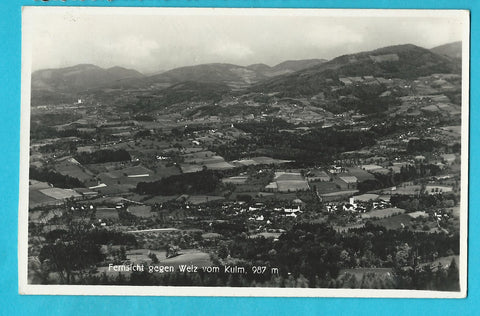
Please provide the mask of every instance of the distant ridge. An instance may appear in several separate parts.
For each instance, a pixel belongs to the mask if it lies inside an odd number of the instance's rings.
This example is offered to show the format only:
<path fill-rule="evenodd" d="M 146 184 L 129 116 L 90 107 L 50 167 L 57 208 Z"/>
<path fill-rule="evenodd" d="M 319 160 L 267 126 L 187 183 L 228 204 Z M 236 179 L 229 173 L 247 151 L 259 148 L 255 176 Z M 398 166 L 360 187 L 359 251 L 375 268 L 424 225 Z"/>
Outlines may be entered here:
<path fill-rule="evenodd" d="M 226 63 L 214 63 L 180 67 L 146 76 L 135 70 L 116 66 L 106 69 L 90 64 L 81 64 L 70 67 L 55 69 L 45 69 L 37 71 L 32 74 L 32 89 L 53 92 L 79 92 L 91 89 L 108 88 L 126 89 L 131 88 L 154 87 L 163 88 L 186 81 L 193 81 L 205 83 L 211 83 L 226 84 L 233 88 L 243 88 L 269 78 L 290 73 L 323 63 L 324 59 L 309 59 L 307 60 L 292 60 L 283 62 L 273 67 L 263 64 L 256 64 L 245 67 Z"/>
<path fill-rule="evenodd" d="M 32 73 L 32 90 L 44 90 L 54 92 L 77 92 L 99 87 L 109 82 L 130 78 L 134 78 L 137 79 L 145 76 L 136 70 L 119 67 L 113 67 L 106 69 L 90 64 L 80 64 L 75 66 L 56 69 L 45 69 L 36 71 Z"/>
<path fill-rule="evenodd" d="M 377 77 L 411 79 L 436 73 L 460 73 L 459 65 L 447 57 L 436 54 L 427 49 L 409 44 L 380 48 L 375 50 L 340 56 L 322 64 L 292 73 L 267 80 L 251 87 L 252 91 L 260 92 L 279 92 L 284 96 L 313 95 L 324 89 L 327 80 L 336 80 L 343 76 L 373 76 Z"/>
<path fill-rule="evenodd" d="M 462 55 L 462 42 L 460 41 L 456 41 L 458 42 L 454 42 L 438 46 L 431 49 L 431 51 L 437 54 L 446 56 L 457 59 L 461 59 Z"/>
<path fill-rule="evenodd" d="M 32 74 L 32 95 L 54 98 L 56 94 L 62 94 L 62 98 L 69 95 L 91 91 L 100 91 L 107 88 L 121 90 L 144 90 L 159 91 L 183 82 L 193 82 L 215 84 L 228 87 L 234 91 L 246 89 L 255 92 L 279 92 L 287 96 L 312 95 L 320 92 L 324 88 L 326 80 L 336 80 L 343 76 L 370 76 L 408 79 L 435 73 L 460 73 L 459 61 L 449 56 L 459 56 L 460 42 L 440 46 L 430 50 L 410 44 L 398 45 L 380 48 L 375 50 L 340 56 L 329 61 L 321 59 L 291 60 L 285 61 L 272 67 L 265 64 L 254 64 L 247 66 L 241 66 L 225 63 L 213 63 L 175 68 L 155 75 L 146 76 L 135 70 L 122 67 L 113 67 L 106 69 L 90 64 L 84 64 L 57 69 L 46 69 L 37 71 Z"/>

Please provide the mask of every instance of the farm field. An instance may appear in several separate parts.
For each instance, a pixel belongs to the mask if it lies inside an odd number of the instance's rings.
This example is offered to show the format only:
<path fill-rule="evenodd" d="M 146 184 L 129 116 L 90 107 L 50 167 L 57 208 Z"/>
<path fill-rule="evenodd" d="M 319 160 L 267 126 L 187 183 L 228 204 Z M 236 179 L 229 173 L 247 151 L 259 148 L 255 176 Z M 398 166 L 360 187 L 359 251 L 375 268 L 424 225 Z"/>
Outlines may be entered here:
<path fill-rule="evenodd" d="M 96 218 L 101 219 L 117 219 L 119 218 L 118 211 L 114 208 L 97 208 L 96 213 Z"/>
<path fill-rule="evenodd" d="M 29 189 L 32 190 L 36 190 L 48 188 L 52 187 L 46 182 L 43 182 L 35 180 L 30 180 L 29 183 Z"/>
<path fill-rule="evenodd" d="M 426 212 L 422 211 L 415 211 L 417 212 L 408 213 L 409 216 L 413 218 L 424 217 L 428 217 L 428 214 Z"/>
<path fill-rule="evenodd" d="M 360 201 L 365 202 L 378 199 L 379 197 L 379 195 L 375 194 L 364 194 L 356 196 L 353 197 L 355 201 Z"/>
<path fill-rule="evenodd" d="M 305 179 L 300 173 L 296 172 L 275 172 L 275 176 L 274 181 L 277 185 L 277 190 L 280 192 L 301 191 L 310 189 L 308 182 Z"/>
<path fill-rule="evenodd" d="M 233 164 L 238 165 L 244 166 L 257 165 L 266 164 L 264 165 L 277 164 L 281 164 L 286 163 L 291 161 L 289 160 L 285 160 L 275 159 L 270 157 L 264 156 L 258 156 L 260 157 L 255 157 L 248 159 L 244 159 L 236 160 L 232 161 Z"/>
<path fill-rule="evenodd" d="M 447 267 L 451 265 L 452 259 L 454 259 L 458 267 L 459 263 L 459 256 L 457 255 L 453 255 L 451 256 L 439 257 L 434 261 L 430 263 L 419 264 L 421 265 L 419 266 L 424 266 L 428 264 L 432 265 L 435 269 L 437 265 L 438 266 L 439 262 L 443 267 Z"/>
<path fill-rule="evenodd" d="M 351 224 L 348 224 L 344 226 L 340 226 L 336 225 L 333 226 L 334 230 L 340 233 L 345 232 L 346 232 L 350 229 L 353 229 L 365 227 L 365 223 L 355 223 Z"/>
<path fill-rule="evenodd" d="M 143 200 L 144 203 L 149 204 L 162 203 L 176 199 L 178 197 L 177 195 L 173 196 L 162 196 L 158 195 L 160 196 L 156 196 L 148 198 Z"/>
<path fill-rule="evenodd" d="M 382 194 L 390 194 L 409 195 L 413 195 L 420 192 L 421 186 L 419 185 L 407 185 L 405 186 L 398 186 L 395 188 L 390 188 L 383 190 L 382 189 Z"/>
<path fill-rule="evenodd" d="M 308 183 L 304 180 L 289 180 L 285 181 L 277 181 L 278 192 L 282 192 L 299 191 L 307 190 L 310 188 L 309 187 Z"/>
<path fill-rule="evenodd" d="M 67 198 L 74 197 L 78 197 L 82 196 L 75 191 L 71 189 L 65 189 L 57 188 L 53 187 L 53 188 L 42 189 L 38 191 L 48 196 L 57 200 L 63 200 Z"/>
<path fill-rule="evenodd" d="M 223 184 L 224 183 L 235 184 L 245 184 L 248 178 L 247 176 L 232 176 L 234 177 L 230 177 L 222 179 Z"/>
<path fill-rule="evenodd" d="M 127 231 L 127 233 L 167 233 L 177 231 L 179 231 L 179 229 L 175 228 L 153 228 L 155 229 L 151 229 L 137 230 Z"/>
<path fill-rule="evenodd" d="M 175 175 L 181 174 L 181 170 L 178 166 L 168 165 L 168 167 L 166 163 L 156 161 L 152 167 L 150 168 L 152 169 L 155 176 L 159 178 L 163 178 Z"/>
<path fill-rule="evenodd" d="M 218 161 L 220 162 L 208 163 L 204 164 L 204 165 L 207 169 L 216 170 L 222 170 L 233 169 L 235 166 L 227 162 L 223 161 Z"/>
<path fill-rule="evenodd" d="M 49 204 L 58 200 L 54 198 L 44 194 L 38 190 L 29 190 L 29 204 L 31 208 L 34 207 L 45 204 Z"/>
<path fill-rule="evenodd" d="M 373 180 L 375 179 L 374 175 L 360 168 L 351 167 L 347 168 L 348 174 L 348 175 L 353 176 L 355 176 L 358 180 L 360 182 L 367 180 Z"/>
<path fill-rule="evenodd" d="M 201 149 L 203 148 L 198 148 L 200 150 L 196 151 L 195 148 L 189 148 L 187 153 L 183 155 L 185 162 L 189 163 L 190 162 L 195 162 L 202 161 L 202 159 L 214 159 L 217 157 L 221 157 L 216 155 L 214 152 L 206 150 Z"/>
<path fill-rule="evenodd" d="M 261 233 L 255 234 L 250 236 L 250 238 L 257 238 L 262 237 L 267 239 L 268 238 L 277 238 L 283 233 L 269 232 L 263 232 Z"/>
<path fill-rule="evenodd" d="M 393 278 L 392 269 L 390 268 L 355 268 L 351 269 L 341 269 L 337 278 L 338 279 L 342 278 L 343 277 L 347 274 L 353 275 L 356 279 L 357 282 L 361 282 L 362 278 L 363 278 L 364 274 L 371 273 L 373 273 L 377 275 L 382 275 Z"/>
<path fill-rule="evenodd" d="M 167 265 L 180 265 L 184 264 L 188 265 L 191 264 L 195 265 L 199 267 L 211 266 L 212 262 L 209 254 L 195 249 L 186 249 L 180 251 L 178 256 L 161 260 L 160 259 L 160 264 Z"/>
<path fill-rule="evenodd" d="M 200 204 L 215 201 L 222 200 L 226 199 L 224 197 L 220 196 L 216 196 L 198 195 L 192 195 L 187 198 L 187 202 L 194 204 Z"/>
<path fill-rule="evenodd" d="M 457 206 L 452 208 L 452 213 L 455 218 L 460 218 L 460 207 Z"/>
<path fill-rule="evenodd" d="M 352 195 L 359 192 L 358 190 L 341 190 L 343 191 L 338 191 L 322 194 L 320 195 L 323 197 L 329 198 L 336 197 L 351 195 Z"/>
<path fill-rule="evenodd" d="M 159 260 L 162 260 L 166 258 L 166 252 L 164 251 L 159 250 L 141 249 L 136 249 L 132 250 L 127 250 L 126 254 L 129 261 L 134 264 L 145 262 L 149 263 L 152 261 L 151 260 L 148 256 L 149 253 L 152 253 L 156 255 Z"/>
<path fill-rule="evenodd" d="M 63 175 L 68 175 L 68 176 L 76 178 L 83 182 L 87 181 L 93 177 L 93 173 L 84 167 L 79 164 L 76 164 L 67 162 L 63 162 L 55 165 L 55 170 L 59 173 Z"/>
<path fill-rule="evenodd" d="M 225 161 L 224 158 L 210 151 L 200 151 L 183 155 L 184 159 L 184 163 L 181 164 L 181 168 L 184 173 L 201 171 L 205 167 L 212 170 L 222 170 L 231 169 L 235 167 L 235 166 Z"/>
<path fill-rule="evenodd" d="M 132 206 L 128 207 L 127 211 L 134 215 L 138 217 L 151 217 L 155 215 L 155 213 L 151 212 L 151 207 L 147 205 L 134 205 L 136 206 Z"/>
<path fill-rule="evenodd" d="M 365 219 L 370 218 L 380 218 L 378 219 L 386 218 L 391 216 L 405 213 L 405 209 L 395 208 L 388 208 L 384 209 L 381 209 L 375 210 L 362 214 L 361 217 Z"/>
<path fill-rule="evenodd" d="M 412 222 L 412 218 L 407 214 L 400 214 L 402 215 L 397 215 L 386 218 L 375 220 L 373 223 L 377 225 L 382 226 L 388 229 L 401 229 L 404 227 L 408 227 L 410 226 Z"/>
<path fill-rule="evenodd" d="M 202 171 L 202 166 L 195 164 L 181 164 L 180 167 L 182 172 L 185 173 L 190 173 Z"/>
<path fill-rule="evenodd" d="M 62 216 L 63 212 L 59 210 L 53 210 L 49 211 L 30 211 L 28 215 L 29 217 L 29 221 L 46 223 L 50 220 L 57 216 L 59 217 Z"/>
<path fill-rule="evenodd" d="M 334 182 L 326 181 L 314 181 L 309 183 L 312 188 L 315 187 L 318 193 L 321 194 L 338 191 L 338 187 L 337 186 Z"/>

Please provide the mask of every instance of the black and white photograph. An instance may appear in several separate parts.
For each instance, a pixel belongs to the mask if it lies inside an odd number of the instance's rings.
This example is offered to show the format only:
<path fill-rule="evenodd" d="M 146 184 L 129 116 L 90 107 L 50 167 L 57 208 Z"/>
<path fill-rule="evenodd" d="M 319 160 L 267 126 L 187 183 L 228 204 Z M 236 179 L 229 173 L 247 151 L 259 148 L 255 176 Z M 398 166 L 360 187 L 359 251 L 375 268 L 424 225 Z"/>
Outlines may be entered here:
<path fill-rule="evenodd" d="M 467 256 L 469 97 L 469 11 L 456 10 L 276 9 L 24 7 L 22 15 L 22 86 L 19 225 L 19 290 L 21 294 L 216 296 L 397 297 L 463 298 L 467 292 Z"/>

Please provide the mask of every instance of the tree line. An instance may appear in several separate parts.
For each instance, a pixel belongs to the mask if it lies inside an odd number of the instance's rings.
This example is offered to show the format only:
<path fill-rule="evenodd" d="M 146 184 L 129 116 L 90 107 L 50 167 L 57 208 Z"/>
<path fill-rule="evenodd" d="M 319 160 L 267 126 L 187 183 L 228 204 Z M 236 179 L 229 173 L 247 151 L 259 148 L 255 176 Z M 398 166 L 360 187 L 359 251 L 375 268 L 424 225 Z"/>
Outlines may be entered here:
<path fill-rule="evenodd" d="M 216 188 L 220 181 L 220 178 L 217 174 L 210 170 L 201 170 L 203 171 L 177 175 L 173 175 L 154 182 L 142 182 L 138 183 L 135 191 L 140 194 L 165 195 L 188 194 L 205 194 L 213 192 Z"/>
<path fill-rule="evenodd" d="M 43 168 L 44 169 L 38 169 L 34 167 L 30 167 L 29 172 L 29 178 L 35 180 L 52 184 L 55 187 L 68 189 L 73 188 L 86 187 L 79 179 L 66 175 L 61 174 L 51 170 Z"/>
<path fill-rule="evenodd" d="M 91 153 L 85 152 L 78 153 L 75 157 L 76 160 L 83 164 L 89 164 L 102 163 L 113 162 L 130 161 L 131 157 L 129 153 L 125 149 L 121 149 L 115 150 L 106 149 L 104 150 L 99 150 Z"/>

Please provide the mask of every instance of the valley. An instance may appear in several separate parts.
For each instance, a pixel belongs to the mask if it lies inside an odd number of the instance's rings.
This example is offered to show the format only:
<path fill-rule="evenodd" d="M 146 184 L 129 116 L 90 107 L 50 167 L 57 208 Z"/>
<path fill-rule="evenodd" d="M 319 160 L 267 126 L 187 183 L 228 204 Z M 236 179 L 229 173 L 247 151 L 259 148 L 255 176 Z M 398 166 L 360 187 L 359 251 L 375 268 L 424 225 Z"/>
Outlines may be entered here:
<path fill-rule="evenodd" d="M 87 284 L 358 288 L 405 289 L 459 291 L 460 219 L 461 168 L 462 88 L 460 43 L 431 50 L 409 44 L 340 56 L 331 60 L 315 59 L 282 62 L 275 66 L 261 65 L 207 64 L 177 68 L 149 76 L 121 67 L 104 69 L 90 64 L 36 71 L 32 75 L 30 142 L 29 221 L 29 282 L 37 284 Z M 226 267 L 267 267 L 264 274 L 186 273 L 179 270 L 153 274 L 146 271 L 109 271 L 109 265 L 154 265 L 167 266 Z"/>

